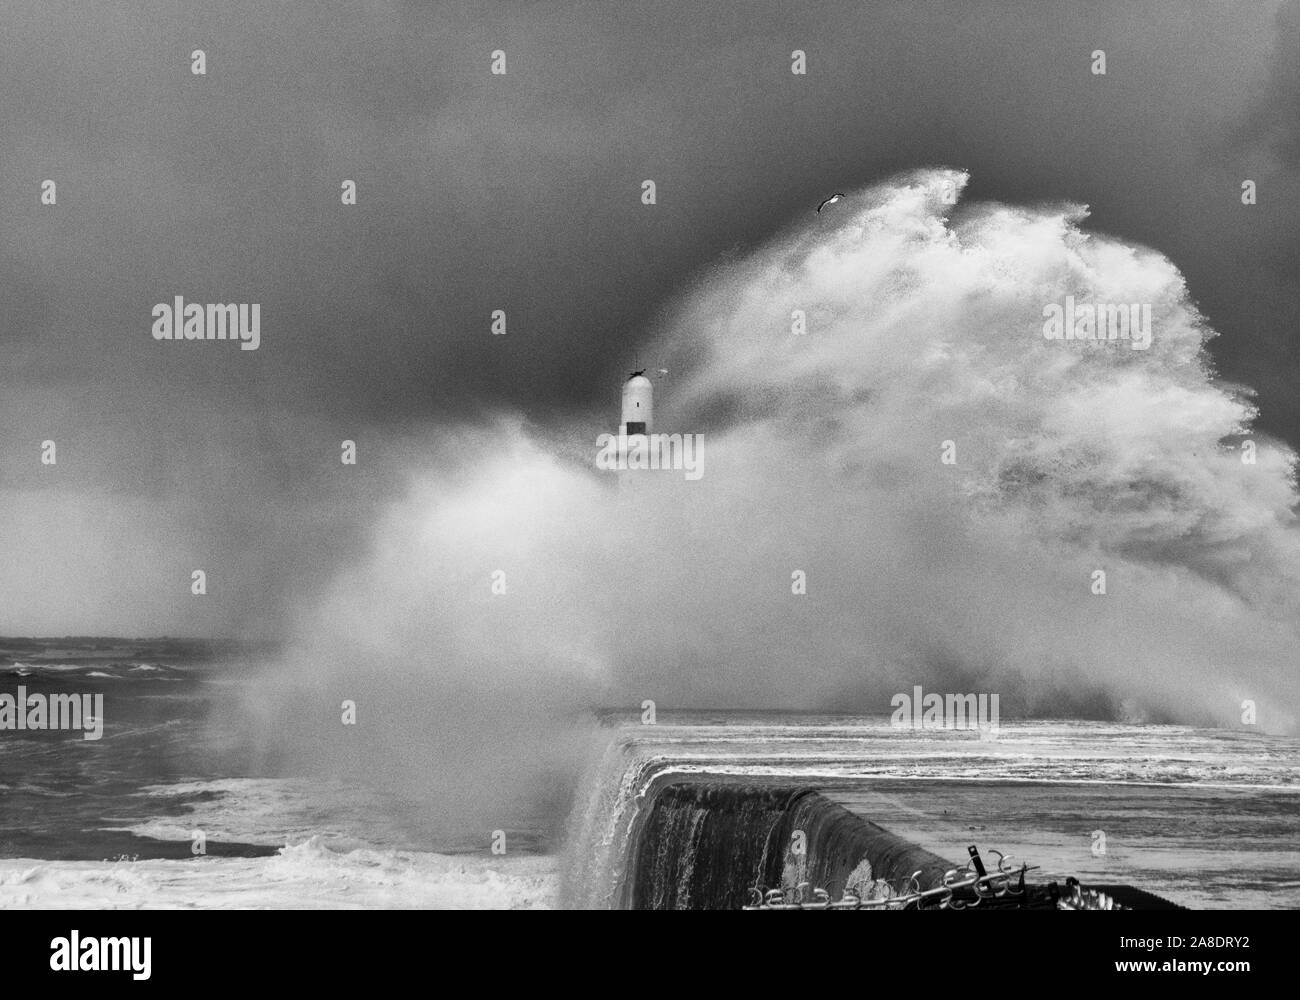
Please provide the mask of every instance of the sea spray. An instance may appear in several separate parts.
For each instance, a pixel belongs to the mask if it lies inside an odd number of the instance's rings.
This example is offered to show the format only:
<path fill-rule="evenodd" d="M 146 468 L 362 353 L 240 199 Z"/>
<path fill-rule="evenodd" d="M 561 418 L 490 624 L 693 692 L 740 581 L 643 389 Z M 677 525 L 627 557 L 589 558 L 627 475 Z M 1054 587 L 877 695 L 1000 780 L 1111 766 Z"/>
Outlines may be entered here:
<path fill-rule="evenodd" d="M 468 833 L 483 839 L 531 809 L 562 816 L 584 753 L 584 711 L 600 705 L 784 707 L 885 713 L 898 690 L 996 692 L 1004 719 L 1050 715 L 1240 725 L 1243 702 L 1258 706 L 1258 730 L 1294 730 L 1298 698 L 1294 677 L 1300 551 L 1293 521 L 1295 455 L 1251 429 L 1255 414 L 1246 394 L 1215 382 L 1202 347 L 1212 334 L 1173 263 L 1154 251 L 1086 231 L 1083 207 L 952 206 L 940 193 L 966 176 L 926 170 L 848 195 L 835 218 L 810 219 L 746 257 L 705 273 L 666 318 L 655 353 L 676 373 L 657 398 L 656 428 L 710 436 L 709 474 L 698 481 L 646 476 L 624 491 L 592 467 L 589 442 L 616 419 L 602 410 L 565 426 L 537 427 L 507 413 L 473 427 L 431 433 L 405 493 L 374 521 L 370 551 L 301 612 L 284 664 L 248 690 L 253 734 L 284 765 L 348 774 L 410 790 L 437 817 L 471 818 Z M 1145 351 L 1069 349 L 1042 336 L 1043 306 L 1070 295 L 1082 301 L 1150 303 L 1152 343 Z M 1232 443 L 1249 435 L 1256 462 L 1244 464 Z M 357 705 L 356 727 L 338 724 L 343 700 Z M 1090 586 L 1100 569 L 1109 583 L 1102 595 Z M 790 331 L 795 311 L 807 317 L 801 333 Z"/>

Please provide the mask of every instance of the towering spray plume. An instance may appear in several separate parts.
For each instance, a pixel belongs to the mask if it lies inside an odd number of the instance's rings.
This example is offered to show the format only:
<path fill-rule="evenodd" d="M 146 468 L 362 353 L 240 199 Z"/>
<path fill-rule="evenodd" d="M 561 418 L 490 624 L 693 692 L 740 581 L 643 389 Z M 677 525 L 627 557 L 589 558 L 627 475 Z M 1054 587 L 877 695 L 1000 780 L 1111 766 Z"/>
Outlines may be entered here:
<path fill-rule="evenodd" d="M 913 689 L 999 692 L 1004 722 L 1035 714 L 1239 724 L 1243 700 L 1255 701 L 1262 729 L 1295 729 L 1298 548 L 1292 451 L 1252 433 L 1249 392 L 1215 382 L 1202 347 L 1211 334 L 1172 263 L 1154 251 L 1084 231 L 1084 208 L 947 204 L 942 192 L 964 188 L 966 175 L 936 169 L 869 188 L 737 263 L 718 267 L 679 303 L 656 348 L 680 376 L 658 402 L 662 425 L 712 435 L 708 472 L 699 482 L 652 476 L 630 499 L 593 469 L 594 441 L 608 414 L 542 438 L 506 415 L 493 429 L 438 435 L 406 496 L 376 525 L 370 557 L 341 575 L 321 605 L 302 614 L 289 667 L 275 674 L 274 690 L 312 689 L 333 700 L 357 691 L 374 724 L 365 741 L 316 733 L 268 708 L 286 747 L 309 747 L 312 760 L 419 787 L 437 808 L 474 808 L 486 821 L 568 765 L 574 714 L 597 703 L 809 708 L 888 714 L 891 694 Z M 1043 317 L 1070 295 L 1078 302 L 1150 305 L 1151 345 L 1137 352 L 1128 341 L 1048 340 Z M 1241 461 L 1246 436 L 1256 448 L 1254 465 Z"/>

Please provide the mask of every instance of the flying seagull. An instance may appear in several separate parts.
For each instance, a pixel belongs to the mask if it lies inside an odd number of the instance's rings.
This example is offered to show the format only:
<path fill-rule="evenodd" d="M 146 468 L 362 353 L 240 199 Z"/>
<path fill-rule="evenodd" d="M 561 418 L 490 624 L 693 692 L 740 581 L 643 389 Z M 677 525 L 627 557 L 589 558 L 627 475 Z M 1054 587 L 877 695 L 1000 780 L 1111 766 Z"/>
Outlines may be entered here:
<path fill-rule="evenodd" d="M 820 213 L 822 209 L 828 205 L 834 204 L 844 197 L 844 194 L 840 192 L 836 192 L 831 196 L 822 201 L 817 208 L 817 212 Z"/>

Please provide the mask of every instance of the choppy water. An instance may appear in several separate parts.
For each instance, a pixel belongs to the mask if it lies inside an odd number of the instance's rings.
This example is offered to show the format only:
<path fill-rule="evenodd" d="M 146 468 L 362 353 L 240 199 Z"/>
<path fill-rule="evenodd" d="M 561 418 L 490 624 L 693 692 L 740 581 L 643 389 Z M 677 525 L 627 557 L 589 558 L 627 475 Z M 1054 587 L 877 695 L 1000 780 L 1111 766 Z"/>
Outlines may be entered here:
<path fill-rule="evenodd" d="M 246 743 L 223 711 L 244 680 L 261 665 L 257 650 L 166 640 L 0 641 L 0 693 L 104 695 L 102 739 L 85 741 L 80 732 L 0 731 L 0 906 L 545 906 L 554 896 L 556 862 L 531 850 L 527 817 L 521 817 L 504 858 L 485 852 L 482 831 L 459 830 L 453 822 L 430 826 L 418 802 L 362 784 L 282 774 L 277 762 Z M 205 855 L 192 853 L 195 830 L 205 836 Z"/>
<path fill-rule="evenodd" d="M 1300 739 L 1231 731 L 1067 721 L 1004 722 L 996 741 L 965 733 L 893 730 L 885 719 L 784 713 L 661 713 L 656 727 L 608 715 L 583 776 L 569 825 L 566 867 L 526 815 L 517 816 L 508 855 L 495 858 L 482 845 L 482 831 L 458 829 L 455 816 L 430 824 L 426 804 L 364 782 L 345 783 L 286 773 L 278 761 L 247 745 L 219 710 L 260 666 L 256 652 L 167 641 L 17 642 L 0 640 L 0 692 L 104 694 L 104 736 L 91 742 L 74 733 L 0 731 L 0 906 L 311 906 L 624 906 L 635 897 L 628 863 L 659 790 L 682 781 L 810 788 L 940 856 L 960 862 L 968 842 L 1009 852 L 1043 868 L 1039 877 L 1129 883 L 1190 906 L 1300 908 Z M 745 878 L 692 852 L 693 816 L 680 815 L 680 839 L 661 823 L 653 862 L 701 881 Z M 206 836 L 206 855 L 191 853 L 196 829 Z"/>

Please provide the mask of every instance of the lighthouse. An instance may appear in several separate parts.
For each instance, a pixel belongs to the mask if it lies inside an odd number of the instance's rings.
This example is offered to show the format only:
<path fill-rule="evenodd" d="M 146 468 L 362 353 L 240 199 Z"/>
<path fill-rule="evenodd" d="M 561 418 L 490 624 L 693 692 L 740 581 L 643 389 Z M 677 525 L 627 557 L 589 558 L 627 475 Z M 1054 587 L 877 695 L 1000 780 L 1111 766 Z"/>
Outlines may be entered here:
<path fill-rule="evenodd" d="M 653 422 L 653 385 L 642 370 L 631 373 L 622 387 L 621 414 L 618 434 L 602 433 L 597 436 L 596 467 L 603 470 L 619 471 L 619 484 L 631 483 L 631 474 L 647 470 L 663 470 L 670 469 L 683 471 L 687 480 L 698 480 L 703 474 L 702 434 L 686 433 L 655 433 Z M 659 369 L 660 376 L 667 374 L 666 370 Z"/>
<path fill-rule="evenodd" d="M 648 437 L 653 431 L 653 386 L 642 370 L 631 374 L 624 384 L 622 391 L 622 401 L 620 437 L 625 440 L 640 435 Z"/>

